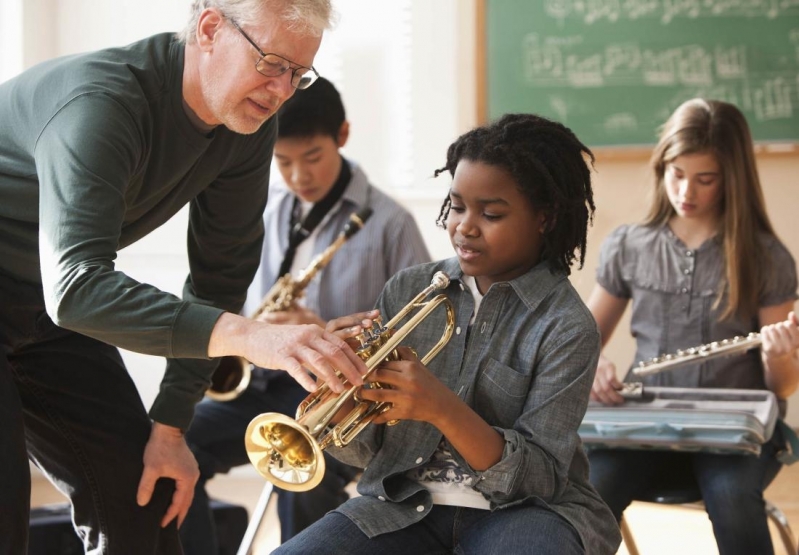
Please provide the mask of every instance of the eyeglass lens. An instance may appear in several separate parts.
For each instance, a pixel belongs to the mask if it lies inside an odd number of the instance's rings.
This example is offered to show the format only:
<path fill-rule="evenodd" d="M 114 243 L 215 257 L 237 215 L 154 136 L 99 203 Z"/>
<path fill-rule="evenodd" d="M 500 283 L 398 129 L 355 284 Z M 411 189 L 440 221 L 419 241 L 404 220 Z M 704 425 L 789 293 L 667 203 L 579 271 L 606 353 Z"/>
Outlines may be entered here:
<path fill-rule="evenodd" d="M 308 68 L 301 67 L 292 69 L 289 61 L 275 54 L 267 54 L 259 60 L 256 66 L 257 71 L 266 76 L 271 77 L 278 76 L 290 70 L 292 71 L 291 80 L 291 85 L 300 90 L 306 88 L 312 84 L 316 76 L 314 71 Z"/>

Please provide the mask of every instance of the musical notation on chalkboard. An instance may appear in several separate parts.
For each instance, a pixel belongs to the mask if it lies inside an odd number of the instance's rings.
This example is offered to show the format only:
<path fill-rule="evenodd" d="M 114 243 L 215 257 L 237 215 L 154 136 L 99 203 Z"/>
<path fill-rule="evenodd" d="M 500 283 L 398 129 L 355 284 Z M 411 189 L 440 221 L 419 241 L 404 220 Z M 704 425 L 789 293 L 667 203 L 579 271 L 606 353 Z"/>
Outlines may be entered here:
<path fill-rule="evenodd" d="M 511 111 L 530 111 L 553 117 L 572 127 L 586 143 L 596 145 L 650 144 L 656 140 L 657 128 L 681 102 L 697 95 L 726 101 L 738 105 L 749 119 L 755 140 L 763 142 L 793 142 L 799 140 L 799 0 L 545 0 L 539 3 L 522 0 L 485 0 L 485 20 L 487 116 L 492 118 Z"/>

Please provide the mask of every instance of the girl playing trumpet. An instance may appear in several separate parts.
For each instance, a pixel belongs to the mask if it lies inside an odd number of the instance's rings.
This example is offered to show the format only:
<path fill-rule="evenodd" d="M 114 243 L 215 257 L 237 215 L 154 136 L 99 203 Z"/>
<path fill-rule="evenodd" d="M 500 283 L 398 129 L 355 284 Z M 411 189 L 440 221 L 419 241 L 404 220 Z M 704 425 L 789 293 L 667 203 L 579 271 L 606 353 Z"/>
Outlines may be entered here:
<path fill-rule="evenodd" d="M 565 126 L 533 115 L 514 114 L 464 134 L 449 148 L 445 168 L 454 177 L 438 221 L 449 233 L 456 257 L 400 271 L 386 286 L 377 305 L 383 315 L 393 315 L 440 270 L 451 276 L 450 284 L 443 292 L 455 306 L 455 335 L 426 368 L 409 348 L 399 348 L 402 360 L 381 365 L 367 378 L 391 389 L 361 389 L 361 399 L 391 403 L 391 408 L 373 421 L 377 425 L 399 420 L 395 426 L 370 425 L 346 447 L 329 450 L 337 459 L 366 468 L 357 488 L 361 496 L 351 499 L 281 547 L 275 553 L 461 553 L 614 554 L 621 540 L 611 513 L 588 482 L 587 460 L 576 431 L 585 412 L 599 350 L 599 336 L 592 317 L 567 278 L 573 262 L 583 262 L 588 224 L 594 210 L 588 150 Z M 439 310 L 420 323 L 405 339 L 420 353 L 426 352 L 439 337 L 446 318 Z"/>

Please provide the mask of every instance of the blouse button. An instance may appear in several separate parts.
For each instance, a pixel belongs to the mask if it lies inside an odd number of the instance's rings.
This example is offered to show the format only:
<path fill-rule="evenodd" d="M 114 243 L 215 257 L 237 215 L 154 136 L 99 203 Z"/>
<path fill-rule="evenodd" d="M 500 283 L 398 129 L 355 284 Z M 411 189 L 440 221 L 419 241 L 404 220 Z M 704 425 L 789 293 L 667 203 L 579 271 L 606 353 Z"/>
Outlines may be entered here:
<path fill-rule="evenodd" d="M 689 275 L 691 274 L 691 270 L 690 268 L 686 268 L 685 270 L 684 268 L 684 273 L 685 275 Z"/>
<path fill-rule="evenodd" d="M 459 326 L 455 329 L 456 335 L 460 335 L 461 331 L 461 327 Z"/>
<path fill-rule="evenodd" d="M 686 256 L 691 257 L 694 255 L 693 251 L 689 250 L 687 251 L 686 252 Z"/>
<path fill-rule="evenodd" d="M 424 506 L 422 505 L 420 505 L 416 507 L 417 512 L 423 512 L 424 510 Z"/>
<path fill-rule="evenodd" d="M 683 294 L 688 292 L 688 289 L 684 287 L 680 290 Z"/>
<path fill-rule="evenodd" d="M 423 458 L 422 457 L 418 457 L 415 462 L 417 463 L 415 464 L 421 464 L 423 462 Z"/>

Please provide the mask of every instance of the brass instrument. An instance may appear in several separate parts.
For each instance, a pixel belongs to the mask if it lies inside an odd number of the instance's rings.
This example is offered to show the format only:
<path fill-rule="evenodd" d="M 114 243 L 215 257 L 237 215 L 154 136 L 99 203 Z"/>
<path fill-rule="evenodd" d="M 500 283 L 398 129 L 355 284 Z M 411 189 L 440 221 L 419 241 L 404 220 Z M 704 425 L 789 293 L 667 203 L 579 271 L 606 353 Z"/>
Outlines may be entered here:
<path fill-rule="evenodd" d="M 317 486 L 324 476 L 325 462 L 322 451 L 332 444 L 338 447 L 345 446 L 377 416 L 391 408 L 390 404 L 366 401 L 357 398 L 356 393 L 362 386 L 351 386 L 341 394 L 335 393 L 324 383 L 298 406 L 296 420 L 279 413 L 264 413 L 253 419 L 249 425 L 245 437 L 245 446 L 251 462 L 262 476 L 279 487 L 291 491 L 307 491 Z M 367 378 L 378 365 L 387 360 L 399 360 L 395 349 L 407 335 L 438 306 L 443 304 L 446 310 L 446 325 L 440 339 L 420 361 L 426 365 L 446 344 L 452 336 L 454 325 L 454 309 L 452 303 L 443 293 L 426 302 L 421 302 L 431 291 L 448 287 L 449 278 L 444 272 L 437 272 L 428 287 L 423 290 L 383 327 L 378 319 L 373 329 L 364 331 L 360 336 L 361 346 L 356 352 L 368 369 L 363 378 Z M 351 398 L 356 405 L 338 424 L 328 426 L 332 419 Z M 394 327 L 413 310 L 420 309 L 400 329 Z M 380 384 L 373 382 L 368 387 L 381 388 Z"/>
<path fill-rule="evenodd" d="M 305 289 L 319 271 L 326 267 L 334 255 L 345 242 L 362 228 L 372 213 L 372 208 L 366 207 L 351 215 L 348 222 L 335 241 L 314 259 L 307 268 L 303 270 L 296 280 L 292 278 L 290 273 L 281 276 L 264 297 L 261 303 L 250 319 L 256 319 L 263 314 L 292 310 L 295 301 L 303 296 Z M 211 385 L 206 392 L 206 396 L 217 401 L 228 401 L 238 397 L 246 390 L 250 382 L 253 365 L 244 358 L 236 356 L 224 356 L 221 360 L 211 379 Z"/>
<path fill-rule="evenodd" d="M 679 350 L 672 354 L 668 354 L 653 358 L 647 361 L 641 361 L 637 367 L 633 369 L 633 373 L 640 376 L 644 376 L 678 368 L 696 362 L 703 362 L 714 358 L 741 353 L 760 346 L 762 340 L 759 333 L 753 332 L 745 336 L 739 336 L 683 350 Z"/>

